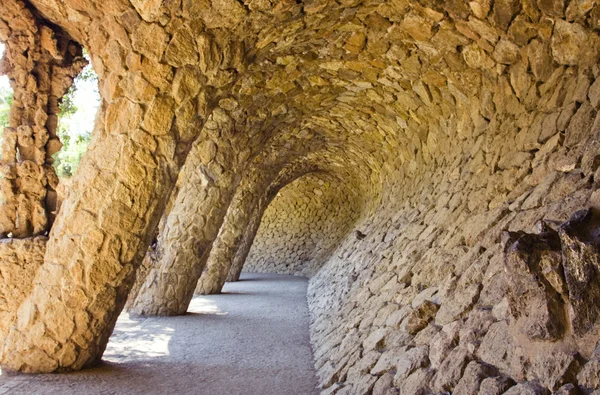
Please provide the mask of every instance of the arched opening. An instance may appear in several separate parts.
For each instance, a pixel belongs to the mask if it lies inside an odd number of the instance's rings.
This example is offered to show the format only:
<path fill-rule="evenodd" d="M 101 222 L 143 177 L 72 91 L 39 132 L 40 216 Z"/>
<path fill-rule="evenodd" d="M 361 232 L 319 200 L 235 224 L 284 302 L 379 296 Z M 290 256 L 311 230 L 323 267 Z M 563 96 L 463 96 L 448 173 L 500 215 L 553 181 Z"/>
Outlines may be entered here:
<path fill-rule="evenodd" d="M 61 149 L 52 155 L 52 166 L 58 178 L 56 209 L 57 214 L 63 201 L 72 187 L 72 178 L 75 174 L 91 140 L 95 119 L 101 100 L 98 88 L 98 77 L 91 65 L 91 60 L 84 48 L 83 55 L 88 63 L 74 79 L 72 84 L 59 102 L 59 110 L 57 121 L 56 135 L 61 145 Z"/>
<path fill-rule="evenodd" d="M 244 271 L 300 275 L 310 277 L 318 271 L 338 245 L 351 230 L 361 214 L 362 202 L 357 190 L 340 178 L 325 172 L 315 172 L 303 176 L 286 185 L 279 191 L 266 210 L 244 266 Z"/>
<path fill-rule="evenodd" d="M 63 182 L 74 175 L 90 141 L 94 125 L 94 121 L 100 102 L 100 97 L 98 89 L 98 77 L 92 67 L 90 59 L 84 49 L 84 56 L 89 63 L 74 79 L 73 84 L 62 98 L 59 105 L 60 111 L 58 118 L 57 136 L 62 144 L 61 150 L 53 155 L 53 165 L 57 175 Z"/>
<path fill-rule="evenodd" d="M 13 91 L 8 77 L 0 72 L 0 147 L 2 143 L 5 128 L 9 126 L 9 117 L 10 109 L 13 99 Z M 6 48 L 4 43 L 0 41 L 0 60 L 4 58 Z M 2 189 L 0 189 L 0 202 L 4 202 L 5 198 Z M 1 172 L 0 175 L 0 182 L 4 176 Z M 0 149 L 0 160 L 2 160 L 2 153 Z"/>
<path fill-rule="evenodd" d="M 4 40 L 1 49 L 2 62 L 0 72 L 3 76 L 0 81 L 0 128 L 2 171 L 2 199 L 0 203 L 0 233 L 1 237 L 23 239 L 31 237 L 48 235 L 56 217 L 61 199 L 59 191 L 59 177 L 64 178 L 72 175 L 77 166 L 91 134 L 94 116 L 98 105 L 97 78 L 89 65 L 89 57 L 85 56 L 83 48 L 61 29 L 51 25 L 41 25 L 35 30 L 22 29 L 35 18 L 26 11 L 20 17 L 24 23 L 4 28 L 1 35 Z"/>
<path fill-rule="evenodd" d="M 12 102 L 13 98 L 13 91 L 10 85 L 9 80 L 7 76 L 0 73 L 0 145 L 4 130 L 9 124 L 9 116 L 10 106 Z M 5 44 L 0 41 L 0 59 L 4 58 L 5 48 Z M 2 155 L 0 151 L 0 160 Z"/>
<path fill-rule="evenodd" d="M 2 189 L 13 194 L 0 208 L 0 236 L 15 235 L 5 245 L 33 245 L 25 239 L 44 239 L 53 225 L 44 261 L 36 277 L 20 275 L 19 298 L 0 319 L 0 333 L 8 333 L 0 354 L 2 364 L 19 371 L 50 372 L 81 369 L 99 360 L 179 173 L 190 178 L 189 194 L 177 199 L 156 245 L 166 247 L 147 288 L 157 286 L 144 301 L 154 314 L 186 314 L 193 284 L 217 235 L 228 259 L 251 220 L 247 213 L 260 204 L 272 170 L 287 162 L 277 154 L 289 147 L 289 156 L 302 158 L 322 148 L 314 158 L 317 168 L 338 175 L 352 171 L 361 182 L 340 182 L 330 202 L 307 186 L 308 203 L 296 205 L 292 197 L 286 208 L 264 218 L 265 236 L 259 235 L 253 254 L 259 270 L 315 275 L 299 300 L 308 303 L 311 315 L 310 333 L 321 389 L 328 393 L 487 393 L 566 392 L 599 390 L 600 360 L 594 350 L 600 329 L 599 291 L 598 222 L 586 208 L 599 208 L 600 38 L 598 32 L 600 5 L 590 1 L 325 1 L 241 2 L 231 1 L 187 2 L 0 0 L 0 36 L 21 61 L 7 67 L 15 93 L 9 128 L 4 133 Z M 103 102 L 91 153 L 85 157 L 55 225 L 47 212 L 58 182 L 52 163 L 61 146 L 56 130 L 59 101 L 83 66 L 82 49 L 65 34 L 89 47 L 102 80 Z M 269 329 L 248 325 L 246 337 L 234 333 L 227 345 L 239 348 L 240 338 L 253 358 L 235 358 L 213 340 L 233 326 L 225 324 L 203 343 L 216 344 L 219 376 L 233 377 L 222 370 L 237 360 L 256 359 L 255 336 Z M 179 349 L 192 385 L 207 380 L 204 360 L 188 371 L 189 354 L 205 358 L 198 336 L 174 331 L 171 351 Z M 354 187 L 371 188 L 381 193 L 363 193 L 373 210 L 362 209 L 360 227 L 347 225 L 354 217 L 333 211 Z M 528 232 L 539 219 L 543 233 L 522 244 L 506 244 L 505 231 Z M 161 381 L 162 361 L 153 361 L 153 391 L 185 392 L 185 384 L 163 390 Z M 190 172 L 180 171 L 193 141 L 199 141 L 198 161 Z M 285 128 L 274 149 L 252 162 L 272 132 Z M 275 361 L 270 345 L 289 344 L 290 328 L 280 328 L 281 341 L 266 338 L 267 359 Z M 249 184 L 254 187 L 236 188 L 250 164 L 259 162 Z M 212 186 L 211 195 L 198 193 L 198 169 Z M 547 223 L 564 220 L 577 213 L 555 236 Z M 277 364 L 255 376 L 273 377 L 285 370 Z M 206 127 L 212 113 L 231 128 Z M 53 91 L 54 66 L 66 72 Z M 72 140 L 76 159 L 81 148 L 85 138 Z M 240 202 L 238 211 L 226 208 L 236 196 Z M 259 321 L 269 324 L 280 316 L 271 313 Z M 593 273 L 584 282 L 576 278 L 577 272 Z M 18 284 L 3 274 L 3 284 Z M 318 137 L 320 145 L 306 149 Z"/>

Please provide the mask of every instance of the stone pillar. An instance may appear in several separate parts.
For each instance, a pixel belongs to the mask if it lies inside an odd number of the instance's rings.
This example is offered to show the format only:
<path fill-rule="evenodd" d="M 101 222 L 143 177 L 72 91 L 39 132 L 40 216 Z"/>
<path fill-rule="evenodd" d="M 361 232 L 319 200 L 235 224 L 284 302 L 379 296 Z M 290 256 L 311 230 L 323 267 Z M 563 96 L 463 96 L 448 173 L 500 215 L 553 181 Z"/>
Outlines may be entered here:
<path fill-rule="evenodd" d="M 226 281 L 230 282 L 234 282 L 239 280 L 244 264 L 252 246 L 255 237 L 260 227 L 262 216 L 267 206 L 261 207 L 259 202 L 259 207 L 256 213 L 253 215 L 249 225 L 246 230 L 231 265 Z"/>
<path fill-rule="evenodd" d="M 226 282 L 234 282 L 239 280 L 242 271 L 248 255 L 261 224 L 262 218 L 266 210 L 277 194 L 284 186 L 292 182 L 303 175 L 312 171 L 316 171 L 318 167 L 305 164 L 303 164 L 298 168 L 290 167 L 294 170 L 283 171 L 278 178 L 261 198 L 256 209 L 252 214 L 249 224 L 246 229 L 231 263 Z M 201 291 L 200 282 L 196 292 Z"/>
<path fill-rule="evenodd" d="M 113 134 L 95 130 L 95 140 L 86 154 L 75 177 L 73 191 L 61 206 L 61 211 L 51 231 L 44 262 L 37 274 L 33 291 L 20 307 L 17 323 L 6 338 L 1 356 L 6 368 L 31 372 L 47 372 L 82 368 L 99 361 L 130 288 L 135 271 L 148 245 L 173 182 L 173 173 L 177 168 L 172 156 L 163 148 L 176 145 L 173 135 L 155 136 L 155 141 L 149 133 L 130 124 L 113 124 L 106 122 Z M 126 106 L 128 120 L 142 114 L 142 107 L 125 99 L 109 105 L 104 115 Z M 122 126 L 132 133 L 118 135 L 113 132 Z M 158 141 L 158 147 L 148 143 Z"/>
<path fill-rule="evenodd" d="M 213 251 L 210 256 L 207 269 L 202 275 L 194 293 L 199 294 L 216 294 L 220 293 L 227 277 L 232 261 L 239 247 L 242 238 L 249 225 L 252 213 L 258 210 L 257 205 L 259 198 L 259 194 L 255 191 L 244 190 L 236 194 L 231 204 L 217 238 L 214 243 Z"/>
<path fill-rule="evenodd" d="M 231 103 L 223 99 L 206 124 L 202 142 L 194 145 L 180 177 L 181 188 L 156 247 L 152 253 L 156 256 L 148 275 L 129 311 L 134 314 L 171 316 L 185 314 L 210 255 L 213 244 L 218 235 L 235 193 L 237 193 L 243 207 L 252 207 L 252 200 L 247 200 L 249 191 L 255 194 L 275 179 L 277 172 L 288 161 L 291 154 L 300 154 L 311 149 L 307 141 L 311 134 L 307 133 L 291 140 L 286 149 L 276 145 L 268 145 L 258 137 L 253 145 L 248 140 L 248 134 L 243 131 L 234 131 L 234 124 L 244 124 L 243 120 L 233 117 L 246 112 L 242 111 L 228 115 L 224 107 Z M 243 170 L 250 167 L 245 174 L 249 188 L 238 188 Z M 269 161 L 270 165 L 257 172 L 256 163 L 263 163 Z M 256 152 L 265 146 L 271 147 L 255 157 L 251 153 Z M 247 208 L 238 221 L 246 221 Z M 250 157 L 257 159 L 251 168 Z M 223 283 L 229 269 L 228 265 L 223 277 Z M 235 236 L 235 244 L 239 243 L 239 236 Z M 255 130 L 260 130 L 259 124 L 255 124 Z M 256 199 L 258 195 L 252 195 L 252 199 Z M 247 226 L 243 224 L 241 232 Z"/>
<path fill-rule="evenodd" d="M 74 78 L 88 62 L 82 56 L 82 48 L 60 29 L 46 24 L 31 13 L 21 1 L 6 1 L 0 2 L 0 40 L 6 44 L 6 53 L 0 65 L 0 74 L 8 74 L 14 93 L 14 97 L 10 112 L 9 126 L 3 132 L 0 166 L 0 188 L 3 198 L 0 202 L 0 237 L 24 238 L 44 234 L 49 230 L 56 213 L 58 179 L 52 166 L 52 155 L 59 151 L 62 146 L 56 134 L 60 100 L 72 84 Z"/>
<path fill-rule="evenodd" d="M 200 103 L 210 103 L 214 98 L 203 91 L 206 78 L 194 68 L 181 66 L 168 59 L 169 64 L 161 63 L 169 38 L 159 25 L 137 21 L 135 25 L 111 27 L 121 34 L 117 39 L 108 36 L 101 21 L 96 21 L 89 29 L 96 42 L 90 44 L 90 52 L 99 73 L 99 83 L 103 102 L 97 118 L 92 141 L 73 180 L 72 191 L 61 206 L 61 210 L 50 232 L 44 262 L 36 274 L 32 291 L 19 308 L 16 321 L 4 338 L 0 359 L 5 369 L 27 372 L 47 372 L 76 370 L 96 363 L 101 357 L 133 283 L 135 272 L 147 250 L 181 166 L 193 142 L 198 136 L 209 109 L 200 107 Z M 100 45 L 111 49 L 112 53 L 129 55 L 104 58 Z M 165 72 L 157 77 L 156 70 Z"/>
<path fill-rule="evenodd" d="M 158 258 L 157 254 L 158 242 L 159 237 L 165 229 L 168 218 L 178 195 L 179 187 L 179 183 L 174 187 L 158 225 L 155 230 L 151 244 L 143 259 L 141 264 L 136 272 L 136 279 L 129 293 L 126 305 L 125 305 L 124 309 L 128 311 L 132 309 L 134 303 L 150 271 L 155 265 Z"/>
<path fill-rule="evenodd" d="M 249 172 L 247 183 L 238 189 L 233 199 L 217 238 L 210 256 L 207 269 L 202 275 L 195 290 L 195 294 L 216 294 L 220 293 L 228 277 L 233 265 L 234 259 L 241 253 L 240 259 L 243 259 L 240 265 L 239 261 L 235 265 L 242 266 L 248 252 L 242 252 L 242 243 L 248 244 L 248 251 L 260 224 L 261 219 L 266 209 L 277 193 L 283 186 L 313 168 L 301 162 L 300 167 L 296 162 L 284 167 L 280 163 L 272 163 L 271 169 L 282 169 L 277 173 L 263 169 Z M 245 237 L 251 238 L 245 241 Z M 239 279 L 239 272 L 236 277 Z M 283 158 L 278 158 L 280 162 Z"/>
<path fill-rule="evenodd" d="M 185 315 L 196 285 L 208 258 L 213 242 L 219 231 L 236 186 L 235 175 L 237 171 L 236 160 L 236 153 L 229 140 L 233 133 L 233 122 L 222 110 L 215 110 L 215 114 L 205 126 L 205 130 L 210 136 L 193 146 L 180 178 L 183 181 L 172 210 L 167 219 L 164 231 L 159 235 L 155 249 L 152 266 L 135 300 L 131 305 L 130 312 L 142 315 Z"/>

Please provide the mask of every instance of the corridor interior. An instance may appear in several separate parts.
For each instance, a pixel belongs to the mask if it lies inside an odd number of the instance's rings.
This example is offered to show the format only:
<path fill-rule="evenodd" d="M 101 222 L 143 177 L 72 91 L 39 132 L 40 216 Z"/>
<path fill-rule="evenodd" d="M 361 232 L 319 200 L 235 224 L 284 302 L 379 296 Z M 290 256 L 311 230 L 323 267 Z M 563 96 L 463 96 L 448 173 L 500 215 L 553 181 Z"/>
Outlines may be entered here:
<path fill-rule="evenodd" d="M 28 395 L 137 394 L 202 394 L 211 395 L 242 394 L 253 395 L 318 394 L 316 377 L 309 336 L 309 320 L 306 298 L 307 279 L 286 275 L 244 273 L 239 282 L 227 283 L 220 295 L 197 296 L 193 299 L 187 314 L 179 317 L 131 317 L 127 312 L 120 315 L 100 365 L 83 371 L 66 374 L 18 375 L 3 373 L 0 377 L 0 394 Z"/>
<path fill-rule="evenodd" d="M 0 0 L 0 41 L 4 45 L 0 73 L 11 89 L 0 86 L 0 380 L 3 393 L 147 392 L 357 395 L 551 395 L 591 395 L 600 388 L 600 0 Z M 85 148 L 63 130 L 62 116 L 68 111 L 75 80 L 94 70 L 98 104 Z M 68 166 L 70 153 L 78 155 L 76 170 Z"/>

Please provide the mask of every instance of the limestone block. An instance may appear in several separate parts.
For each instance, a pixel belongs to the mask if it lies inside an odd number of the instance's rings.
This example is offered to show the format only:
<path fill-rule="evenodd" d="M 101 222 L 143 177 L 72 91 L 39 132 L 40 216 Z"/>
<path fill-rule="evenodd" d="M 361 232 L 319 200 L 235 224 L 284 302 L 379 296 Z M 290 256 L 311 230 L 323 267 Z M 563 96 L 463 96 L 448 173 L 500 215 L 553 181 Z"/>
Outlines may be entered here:
<path fill-rule="evenodd" d="M 540 236 L 534 236 L 516 233 L 507 234 L 505 249 L 506 258 L 505 263 L 509 277 L 509 302 L 514 318 L 524 317 L 522 332 L 531 339 L 538 339 L 555 340 L 561 337 L 565 329 L 565 306 L 561 295 L 565 290 L 561 267 L 561 250 L 558 234 L 548 226 Z"/>
<path fill-rule="evenodd" d="M 584 27 L 577 23 L 571 23 L 558 19 L 555 26 L 554 33 L 552 37 L 552 51 L 554 58 L 558 63 L 566 65 L 590 65 L 596 62 L 598 57 L 598 38 L 595 34 L 590 34 Z M 586 48 L 585 52 L 582 48 Z"/>
<path fill-rule="evenodd" d="M 501 376 L 497 377 L 492 377 L 486 378 L 482 381 L 480 385 L 478 394 L 483 395 L 498 395 L 503 394 L 511 387 L 515 385 L 515 382 L 509 378 L 505 376 Z"/>
<path fill-rule="evenodd" d="M 580 386 L 588 390 L 595 390 L 600 388 L 600 362 L 597 358 L 593 358 L 584 365 L 580 371 L 577 376 L 577 381 Z"/>
<path fill-rule="evenodd" d="M 469 351 L 461 347 L 457 347 L 451 351 L 441 365 L 433 379 L 433 383 L 432 388 L 437 391 L 452 391 L 459 382 L 465 370 L 472 358 L 472 356 Z"/>
<path fill-rule="evenodd" d="M 454 392 L 467 395 L 475 395 L 479 394 L 482 381 L 495 374 L 493 367 L 481 364 L 475 361 L 471 361 L 466 367 L 462 377 L 454 388 Z"/>
<path fill-rule="evenodd" d="M 523 382 L 525 383 L 520 383 L 513 387 L 512 387 L 507 391 L 503 394 L 514 395 L 520 394 L 525 395 L 545 395 L 550 394 L 548 390 L 537 383 L 533 382 Z"/>
<path fill-rule="evenodd" d="M 578 355 L 569 354 L 558 351 L 552 352 L 546 355 L 537 355 L 533 363 L 533 372 L 538 378 L 540 383 L 550 390 L 555 391 L 559 389 L 563 384 L 575 381 L 578 372 L 580 368 L 579 359 Z"/>
<path fill-rule="evenodd" d="M 598 311 L 595 304 L 590 302 L 598 297 L 600 291 L 597 279 L 599 267 L 598 242 L 596 235 L 598 216 L 590 209 L 577 212 L 566 222 L 562 225 L 559 231 L 560 239 L 563 246 L 564 261 L 563 266 L 569 293 L 569 301 L 572 307 L 572 316 L 570 317 L 575 333 L 582 334 L 589 331 L 598 318 Z"/>
<path fill-rule="evenodd" d="M 408 314 L 401 324 L 401 327 L 407 331 L 408 333 L 413 335 L 425 328 L 434 317 L 439 309 L 439 305 L 427 300 L 423 302 Z"/>

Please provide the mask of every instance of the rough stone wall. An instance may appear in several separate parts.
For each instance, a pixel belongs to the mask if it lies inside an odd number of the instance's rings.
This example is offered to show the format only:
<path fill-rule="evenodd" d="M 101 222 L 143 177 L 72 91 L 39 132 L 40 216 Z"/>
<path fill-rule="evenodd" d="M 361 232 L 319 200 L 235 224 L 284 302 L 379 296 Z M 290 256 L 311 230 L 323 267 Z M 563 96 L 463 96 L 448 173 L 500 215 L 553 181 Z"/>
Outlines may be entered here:
<path fill-rule="evenodd" d="M 39 236 L 34 238 L 18 239 L 0 239 L 0 333 L 6 333 L 8 327 L 13 323 L 20 305 L 30 293 L 34 283 L 33 282 L 36 272 L 42 264 L 46 246 L 47 238 L 43 236 Z"/>
<path fill-rule="evenodd" d="M 511 76 L 512 89 L 500 74 L 487 102 L 478 98 L 477 110 L 459 107 L 457 118 L 482 121 L 482 127 L 462 136 L 463 128 L 447 146 L 444 158 L 430 165 L 406 166 L 401 179 L 389 180 L 375 214 L 357 225 L 367 236 L 359 241 L 351 234 L 310 282 L 308 298 L 313 321 L 311 331 L 320 381 L 326 393 L 350 394 L 365 393 L 414 393 L 499 394 L 547 393 L 571 382 L 589 391 L 598 387 L 598 350 L 594 350 L 600 329 L 596 319 L 581 332 L 574 329 L 581 297 L 554 284 L 547 292 L 555 292 L 560 303 L 570 306 L 564 316 L 556 315 L 548 295 L 539 300 L 525 293 L 543 285 L 542 275 L 534 271 L 535 259 L 551 263 L 550 258 L 509 257 L 501 242 L 503 230 L 539 233 L 536 223 L 543 219 L 554 229 L 579 209 L 590 207 L 600 208 L 598 158 L 600 133 L 598 111 L 600 81 L 596 65 L 592 69 L 556 65 L 566 55 L 559 41 L 564 37 L 564 24 L 556 23 L 553 37 L 554 59 L 549 54 L 541 64 L 532 56 L 523 77 Z M 567 256 L 598 247 L 597 241 L 590 235 L 587 248 L 576 244 L 563 248 L 562 264 L 543 269 L 544 276 L 575 270 Z M 581 286 L 593 289 L 598 279 L 598 268 L 582 269 Z M 548 322 L 548 310 L 562 328 L 557 335 L 543 335 L 554 322 Z M 535 82 L 535 72 L 545 68 L 545 83 Z M 515 278 L 531 282 L 515 290 Z M 594 306 L 590 291 L 582 304 Z M 532 266 L 511 264 L 517 258 Z M 468 103 L 474 97 L 455 97 Z M 588 254 L 591 267 L 596 258 Z"/>
<path fill-rule="evenodd" d="M 9 125 L 4 131 L 2 141 L 1 164 L 0 238 L 8 236 L 22 238 L 47 233 L 57 212 L 57 193 L 58 179 L 52 166 L 52 157 L 62 146 L 56 133 L 60 100 L 72 84 L 74 78 L 88 62 L 82 56 L 82 48 L 60 29 L 34 16 L 24 3 L 19 1 L 7 1 L 0 4 L 0 40 L 7 45 L 4 57 L 0 63 L 0 74 L 6 74 L 10 79 L 14 94 L 10 112 Z"/>
<path fill-rule="evenodd" d="M 545 182 L 528 186 L 516 203 L 474 216 L 466 215 L 468 200 L 460 202 L 468 193 L 459 187 L 443 186 L 448 175 L 434 174 L 429 176 L 440 181 L 440 191 L 429 189 L 430 196 L 425 202 L 420 192 L 403 206 L 386 209 L 395 214 L 371 219 L 365 227 L 366 238 L 360 241 L 351 236 L 310 283 L 309 304 L 313 318 L 311 333 L 314 342 L 316 363 L 322 385 L 333 392 L 348 393 L 366 393 L 375 387 L 375 393 L 394 387 L 407 394 L 428 392 L 476 393 L 487 376 L 485 386 L 500 386 L 505 390 L 517 382 L 534 381 L 551 390 L 558 389 L 563 383 L 576 382 L 589 388 L 597 388 L 598 362 L 594 348 L 599 326 L 586 330 L 584 336 L 576 336 L 571 332 L 551 339 L 529 338 L 519 329 L 523 326 L 512 317 L 536 305 L 511 305 L 508 282 L 500 239 L 501 229 L 533 231 L 536 220 L 565 221 L 574 210 L 590 205 L 599 206 L 590 181 L 591 172 L 580 173 L 581 168 L 575 167 L 572 172 L 551 172 Z M 545 322 L 539 317 L 534 319 L 534 325 L 544 326 Z M 470 183 L 477 183 L 478 176 L 469 176 Z M 562 326 L 569 327 L 569 322 L 558 318 Z M 594 305 L 591 297 L 583 303 Z M 598 281 L 595 274 L 588 282 Z M 527 393 L 522 388 L 513 393 Z"/>
<path fill-rule="evenodd" d="M 351 187 L 334 178 L 316 174 L 309 174 L 289 184 L 281 190 L 266 210 L 243 269 L 252 272 L 270 272 L 310 276 L 318 271 L 337 245 L 351 229 L 360 214 L 360 201 L 351 191 Z"/>
<path fill-rule="evenodd" d="M 373 206 L 356 227 L 363 233 L 351 233 L 312 280 L 309 295 L 317 366 L 326 393 L 497 393 L 544 393 L 569 381 L 590 389 L 599 385 L 595 302 L 597 273 L 595 220 L 580 215 L 554 233 L 549 229 L 586 205 L 597 207 L 599 72 L 600 39 L 598 35 L 600 7 L 595 1 L 498 0 L 492 1 L 368 0 L 196 1 L 154 2 L 128 1 L 30 0 L 38 12 L 87 46 L 99 77 L 102 102 L 92 142 L 49 237 L 45 259 L 0 351 L 3 367 L 25 371 L 54 371 L 78 369 L 98 361 L 133 282 L 134 274 L 148 248 L 182 165 L 209 164 L 207 178 L 237 180 L 248 164 L 274 175 L 292 161 L 301 160 L 333 174 L 352 173 Z M 161 236 L 173 242 L 162 272 L 159 292 L 149 294 L 149 310 L 183 313 L 199 273 L 198 254 L 207 252 L 228 208 L 221 201 L 209 227 L 213 230 L 197 250 L 192 226 L 198 207 L 208 194 L 230 195 L 192 187 L 203 182 L 199 174 L 180 189 Z M 214 117 L 235 120 L 236 128 L 202 128 Z M 246 192 L 259 197 L 269 185 L 267 177 Z M 298 159 L 286 140 L 304 139 Z M 544 217 L 540 235 L 521 235 Z M 168 272 L 180 251 L 184 270 Z M 193 143 L 204 148 L 186 160 Z M 22 4 L 15 0 L 2 0 L 0 6 Z M 501 230 L 511 230 L 502 246 Z M 235 187 L 225 182 L 224 189 L 232 193 Z M 240 167 L 227 173 L 230 164 Z"/>

